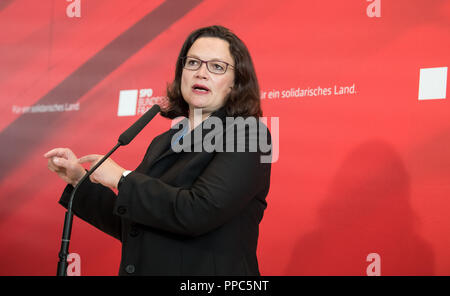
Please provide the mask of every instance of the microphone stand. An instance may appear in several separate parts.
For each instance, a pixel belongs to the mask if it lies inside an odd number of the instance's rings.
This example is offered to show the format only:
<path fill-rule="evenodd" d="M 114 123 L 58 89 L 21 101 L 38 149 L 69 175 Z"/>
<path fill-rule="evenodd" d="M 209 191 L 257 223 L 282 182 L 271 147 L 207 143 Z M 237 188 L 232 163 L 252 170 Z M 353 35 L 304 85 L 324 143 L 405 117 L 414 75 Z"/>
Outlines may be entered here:
<path fill-rule="evenodd" d="M 71 232 L 73 221 L 73 216 L 72 205 L 75 194 L 80 185 L 110 156 L 118 148 L 123 145 L 119 141 L 111 151 L 110 151 L 97 163 L 83 176 L 74 188 L 71 194 L 69 201 L 67 210 L 65 216 L 62 238 L 61 242 L 61 246 L 59 254 L 59 260 L 57 268 L 57 276 L 66 276 L 67 265 L 68 265 L 67 259 L 70 240 Z"/>
<path fill-rule="evenodd" d="M 67 265 L 67 259 L 70 240 L 73 218 L 72 204 L 76 192 L 81 184 L 116 150 L 121 146 L 128 145 L 134 138 L 160 111 L 160 106 L 156 104 L 151 108 L 130 127 L 119 136 L 118 142 L 111 151 L 110 151 L 97 163 L 81 178 L 74 188 L 71 194 L 65 216 L 61 246 L 59 254 L 59 260 L 57 268 L 57 276 L 66 276 Z"/>

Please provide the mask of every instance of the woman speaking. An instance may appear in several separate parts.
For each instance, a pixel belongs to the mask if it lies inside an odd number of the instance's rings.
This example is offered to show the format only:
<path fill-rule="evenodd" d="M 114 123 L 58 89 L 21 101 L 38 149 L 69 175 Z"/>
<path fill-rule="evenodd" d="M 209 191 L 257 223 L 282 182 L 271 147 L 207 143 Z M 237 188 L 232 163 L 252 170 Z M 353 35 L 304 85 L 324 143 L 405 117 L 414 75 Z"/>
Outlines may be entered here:
<path fill-rule="evenodd" d="M 220 26 L 212 26 L 193 31 L 185 41 L 177 60 L 174 81 L 167 86 L 168 107 L 160 114 L 169 118 L 186 117 L 183 123 L 154 138 L 139 166 L 132 171 L 119 165 L 109 158 L 80 186 L 73 200 L 73 211 L 77 216 L 122 242 L 122 254 L 119 275 L 260 275 L 256 255 L 259 227 L 266 205 L 266 197 L 269 191 L 271 162 L 261 161 L 264 151 L 252 145 L 252 141 L 270 143 L 270 133 L 259 119 L 262 115 L 259 87 L 250 54 L 242 41 L 228 29 Z M 66 207 L 72 190 L 86 172 L 82 164 L 87 162 L 92 166 L 101 159 L 102 155 L 89 155 L 78 158 L 69 148 L 55 148 L 44 155 L 48 160 L 48 168 L 57 173 L 67 184 L 59 202 Z M 256 138 L 251 136 L 253 127 L 237 127 L 243 131 L 246 138 L 243 149 L 236 148 L 236 143 L 228 143 L 234 138 L 224 135 L 230 130 L 227 121 L 236 118 L 253 119 L 258 120 Z M 215 149 L 173 149 L 174 143 L 183 143 L 182 147 L 187 148 L 186 143 L 198 144 L 198 133 L 202 143 L 210 142 L 213 133 Z M 211 127 L 218 123 L 223 124 L 221 129 Z M 118 195 L 111 189 L 117 189 Z"/>

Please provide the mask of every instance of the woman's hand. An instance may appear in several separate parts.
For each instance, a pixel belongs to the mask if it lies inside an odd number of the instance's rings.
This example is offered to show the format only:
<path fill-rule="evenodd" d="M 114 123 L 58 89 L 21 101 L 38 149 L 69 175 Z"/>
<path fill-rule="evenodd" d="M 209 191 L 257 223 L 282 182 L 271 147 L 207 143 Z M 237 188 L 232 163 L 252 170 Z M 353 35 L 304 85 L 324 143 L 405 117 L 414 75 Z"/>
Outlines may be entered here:
<path fill-rule="evenodd" d="M 107 187 L 111 188 L 116 189 L 119 181 L 125 169 L 121 167 L 115 162 L 112 159 L 108 158 L 96 169 L 90 177 L 90 180 L 95 183 L 99 183 Z M 93 155 L 88 155 L 81 157 L 78 161 L 80 164 L 85 163 L 90 163 L 91 168 L 104 156 L 102 155 L 91 154 Z"/>
<path fill-rule="evenodd" d="M 68 148 L 56 148 L 51 150 L 44 154 L 44 157 L 48 159 L 48 166 L 49 170 L 57 173 L 60 178 L 71 185 L 75 186 L 84 175 L 86 173 L 84 167 L 79 163 L 75 154 Z"/>

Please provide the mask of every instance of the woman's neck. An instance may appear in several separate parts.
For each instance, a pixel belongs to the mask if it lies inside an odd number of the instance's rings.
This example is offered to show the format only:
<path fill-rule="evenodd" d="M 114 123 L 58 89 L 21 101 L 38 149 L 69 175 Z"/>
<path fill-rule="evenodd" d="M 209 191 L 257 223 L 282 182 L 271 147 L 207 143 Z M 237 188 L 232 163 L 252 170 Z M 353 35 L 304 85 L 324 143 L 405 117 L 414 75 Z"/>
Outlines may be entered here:
<path fill-rule="evenodd" d="M 189 119 L 190 131 L 192 131 L 194 129 L 210 116 L 213 113 L 211 112 L 205 112 L 201 109 L 200 108 L 196 108 L 194 109 L 190 109 L 189 115 Z"/>

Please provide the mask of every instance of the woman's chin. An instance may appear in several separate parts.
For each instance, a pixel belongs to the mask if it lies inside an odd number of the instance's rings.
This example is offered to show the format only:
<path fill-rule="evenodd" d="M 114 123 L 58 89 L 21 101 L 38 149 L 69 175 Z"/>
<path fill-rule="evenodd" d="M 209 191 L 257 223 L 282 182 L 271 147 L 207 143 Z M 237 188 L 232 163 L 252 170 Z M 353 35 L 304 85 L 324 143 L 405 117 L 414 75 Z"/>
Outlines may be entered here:
<path fill-rule="evenodd" d="M 193 109 L 203 109 L 208 107 L 208 105 L 206 101 L 204 100 L 194 100 L 194 101 L 189 103 L 190 108 Z"/>

